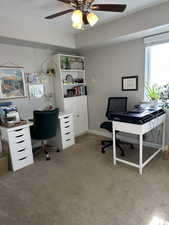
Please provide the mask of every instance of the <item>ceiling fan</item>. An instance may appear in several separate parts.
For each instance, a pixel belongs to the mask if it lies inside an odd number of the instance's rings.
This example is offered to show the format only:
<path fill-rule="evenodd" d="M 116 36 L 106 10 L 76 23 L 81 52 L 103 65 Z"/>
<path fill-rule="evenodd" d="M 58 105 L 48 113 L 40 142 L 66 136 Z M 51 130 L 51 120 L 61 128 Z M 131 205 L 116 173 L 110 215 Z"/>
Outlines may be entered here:
<path fill-rule="evenodd" d="M 94 26 L 97 22 L 99 18 L 93 13 L 90 11 L 98 11 L 117 12 L 122 12 L 126 9 L 127 5 L 123 4 L 91 4 L 96 0 L 57 0 L 59 1 L 70 5 L 73 8 L 67 10 L 56 13 L 49 16 L 45 17 L 45 19 L 53 19 L 57 17 L 61 16 L 65 14 L 73 12 L 72 15 L 72 22 L 73 22 L 72 26 L 76 29 L 82 29 L 83 25 L 86 25 L 91 24 L 89 25 Z"/>

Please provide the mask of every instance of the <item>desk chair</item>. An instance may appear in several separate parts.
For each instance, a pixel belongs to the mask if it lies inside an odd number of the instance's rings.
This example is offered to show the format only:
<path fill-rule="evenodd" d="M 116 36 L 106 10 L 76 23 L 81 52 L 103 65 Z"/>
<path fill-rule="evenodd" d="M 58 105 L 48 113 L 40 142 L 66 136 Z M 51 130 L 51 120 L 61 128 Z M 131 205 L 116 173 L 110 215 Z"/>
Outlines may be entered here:
<path fill-rule="evenodd" d="M 107 110 L 106 114 L 106 118 L 107 116 L 108 120 L 112 120 L 112 118 L 111 113 L 115 113 L 126 112 L 127 110 L 127 97 L 109 97 L 108 102 Z M 105 149 L 113 145 L 113 141 L 111 140 L 102 140 L 101 143 L 102 146 L 101 151 L 104 155 L 105 152 Z M 104 129 L 112 133 L 112 121 L 105 121 L 99 126 Z M 125 156 L 125 153 L 123 149 L 120 144 L 130 144 L 128 143 L 123 142 L 116 138 L 116 144 L 119 149 L 120 149 L 122 157 L 123 156 Z M 131 143 L 130 145 L 133 150 L 134 147 Z M 117 132 L 116 133 L 117 135 Z"/>
<path fill-rule="evenodd" d="M 45 145 L 44 141 L 51 138 L 56 136 L 56 133 L 58 125 L 58 120 L 59 110 L 57 107 L 56 109 L 48 111 L 34 111 L 34 118 L 33 120 L 34 124 L 31 128 L 30 126 L 31 136 L 31 138 L 37 140 L 41 140 L 41 143 L 42 149 L 44 152 L 46 156 L 46 160 L 50 160 L 50 156 L 45 146 Z"/>

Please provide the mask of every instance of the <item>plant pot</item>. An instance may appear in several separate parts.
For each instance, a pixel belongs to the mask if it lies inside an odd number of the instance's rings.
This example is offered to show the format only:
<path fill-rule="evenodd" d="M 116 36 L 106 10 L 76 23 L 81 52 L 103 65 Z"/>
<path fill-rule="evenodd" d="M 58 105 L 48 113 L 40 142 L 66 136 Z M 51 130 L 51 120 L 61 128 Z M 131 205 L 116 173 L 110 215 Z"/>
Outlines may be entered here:
<path fill-rule="evenodd" d="M 150 105 L 151 108 L 157 108 L 158 106 L 159 101 L 157 100 L 151 100 Z"/>

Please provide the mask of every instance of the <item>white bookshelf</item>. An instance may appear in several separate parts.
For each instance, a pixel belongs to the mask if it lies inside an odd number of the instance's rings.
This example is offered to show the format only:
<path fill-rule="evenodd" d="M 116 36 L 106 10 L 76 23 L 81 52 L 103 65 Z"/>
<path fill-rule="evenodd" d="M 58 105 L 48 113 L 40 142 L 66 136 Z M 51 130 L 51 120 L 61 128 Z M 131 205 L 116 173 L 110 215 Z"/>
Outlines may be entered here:
<path fill-rule="evenodd" d="M 58 55 L 54 55 L 54 59 L 57 65 L 56 78 L 55 92 L 56 96 L 56 106 L 60 108 L 60 110 L 64 112 L 73 113 L 73 117 L 74 125 L 75 136 L 78 136 L 84 133 L 88 130 L 88 119 L 87 102 L 86 87 L 85 64 L 85 58 L 81 56 L 68 55 L 62 54 L 56 54 Z M 71 76 L 71 81 L 66 79 L 68 75 Z"/>

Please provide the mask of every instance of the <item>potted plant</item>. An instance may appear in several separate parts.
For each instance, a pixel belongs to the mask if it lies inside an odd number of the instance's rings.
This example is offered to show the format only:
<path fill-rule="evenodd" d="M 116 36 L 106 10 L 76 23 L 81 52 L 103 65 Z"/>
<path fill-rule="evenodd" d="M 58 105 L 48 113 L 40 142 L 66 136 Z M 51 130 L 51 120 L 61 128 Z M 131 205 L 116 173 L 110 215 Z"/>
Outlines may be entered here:
<path fill-rule="evenodd" d="M 169 83 L 167 84 L 166 84 L 160 87 L 159 90 L 160 98 L 163 104 L 163 106 L 165 109 L 169 109 Z"/>
<path fill-rule="evenodd" d="M 151 105 L 150 106 L 154 108 L 155 106 L 156 108 L 158 104 L 158 100 L 160 99 L 160 91 L 158 86 L 157 85 L 153 85 L 151 86 L 147 84 L 146 86 L 145 84 L 146 94 L 147 98 L 151 101 Z"/>

